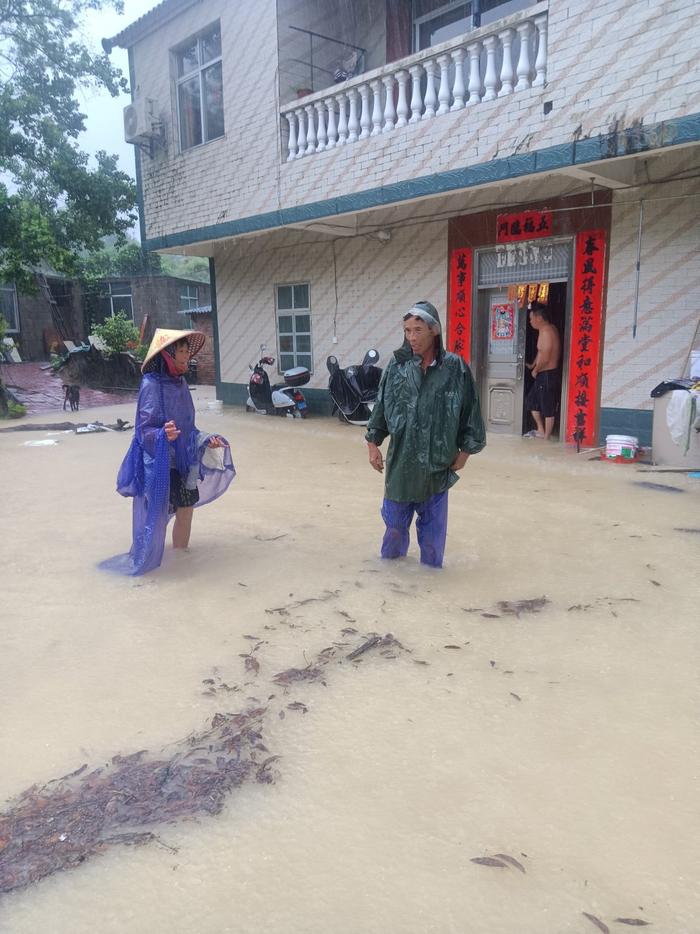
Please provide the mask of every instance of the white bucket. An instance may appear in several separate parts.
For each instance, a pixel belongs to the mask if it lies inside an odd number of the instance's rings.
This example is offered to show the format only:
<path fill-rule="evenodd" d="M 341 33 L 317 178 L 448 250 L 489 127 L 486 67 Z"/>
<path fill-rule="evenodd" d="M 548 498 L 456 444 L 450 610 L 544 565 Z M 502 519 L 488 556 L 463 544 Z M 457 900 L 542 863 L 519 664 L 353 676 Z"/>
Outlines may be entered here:
<path fill-rule="evenodd" d="M 220 400 L 207 401 L 207 407 L 210 413 L 214 414 L 223 415 L 223 402 L 224 401 Z"/>
<path fill-rule="evenodd" d="M 691 379 L 700 379 L 700 350 L 692 350 L 690 357 L 690 372 L 689 374 Z"/>
<path fill-rule="evenodd" d="M 639 445 L 638 438 L 633 436 L 615 435 L 606 435 L 605 457 L 608 459 L 635 460 Z"/>

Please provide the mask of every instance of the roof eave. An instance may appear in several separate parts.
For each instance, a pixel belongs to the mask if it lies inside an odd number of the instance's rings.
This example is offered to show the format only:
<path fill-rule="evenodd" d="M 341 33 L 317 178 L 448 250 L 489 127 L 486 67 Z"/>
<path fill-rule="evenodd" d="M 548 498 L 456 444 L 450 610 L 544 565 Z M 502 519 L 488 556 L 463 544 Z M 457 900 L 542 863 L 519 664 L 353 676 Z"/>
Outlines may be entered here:
<path fill-rule="evenodd" d="M 202 0 L 163 0 L 158 5 L 121 31 L 112 37 L 102 39 L 101 44 L 106 53 L 110 54 L 115 45 L 126 50 L 154 31 L 180 14 L 188 8 L 202 2 Z"/>

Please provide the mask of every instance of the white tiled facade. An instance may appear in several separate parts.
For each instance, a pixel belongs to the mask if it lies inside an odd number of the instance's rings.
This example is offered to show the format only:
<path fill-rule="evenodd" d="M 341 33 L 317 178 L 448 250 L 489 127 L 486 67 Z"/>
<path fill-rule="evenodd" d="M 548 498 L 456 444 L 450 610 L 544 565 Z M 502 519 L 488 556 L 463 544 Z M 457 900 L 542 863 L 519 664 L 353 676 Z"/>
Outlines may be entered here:
<path fill-rule="evenodd" d="M 624 191 L 614 201 L 606 314 L 603 376 L 601 405 L 637 409 L 653 406 L 648 392 L 662 379 L 682 377 L 693 340 L 700 348 L 700 336 L 696 332 L 700 315 L 700 178 L 645 188 L 643 214 L 636 338 L 633 333 L 640 204 Z M 687 155 L 686 171 L 698 168 L 698 149 L 689 149 Z"/>
<path fill-rule="evenodd" d="M 310 388 L 325 388 L 328 382 L 327 357 L 334 353 L 343 366 L 359 363 L 370 346 L 380 351 L 383 362 L 401 342 L 401 316 L 416 300 L 425 299 L 444 311 L 446 297 L 447 221 L 397 229 L 388 243 L 358 237 L 335 240 L 335 264 L 331 242 L 277 249 L 265 247 L 257 240 L 238 248 L 235 244 L 216 253 L 218 313 L 221 354 L 221 380 L 232 383 L 247 383 L 249 367 L 261 342 L 277 357 L 275 326 L 275 284 L 309 282 L 310 290 L 314 368 Z M 337 277 L 338 304 L 336 309 L 334 270 Z"/>
<path fill-rule="evenodd" d="M 277 74 L 278 54 L 277 25 L 274 0 L 232 4 L 219 0 L 205 0 L 160 27 L 133 47 L 137 91 L 155 99 L 168 128 L 168 151 L 141 162 L 147 239 L 151 239 L 344 195 L 571 141 L 630 127 L 641 121 L 646 125 L 700 111 L 700 73 L 693 65 L 700 43 L 696 4 L 691 0 L 677 0 L 658 6 L 643 0 L 615 0 L 593 5 L 582 0 L 550 3 L 548 13 L 548 66 L 546 87 L 527 90 L 289 163 L 281 149 Z M 226 137 L 184 153 L 178 152 L 170 50 L 216 19 L 222 25 Z M 545 101 L 553 105 L 548 116 L 542 111 Z"/>
<path fill-rule="evenodd" d="M 215 258 L 221 383 L 244 386 L 261 342 L 276 356 L 275 285 L 306 281 L 310 288 L 314 366 L 311 389 L 327 386 L 326 357 L 333 352 L 343 365 L 359 362 L 370 344 L 380 350 L 383 360 L 398 343 L 400 314 L 416 300 L 424 298 L 446 311 L 449 215 L 497 208 L 506 212 L 561 196 L 586 189 L 588 156 L 551 174 L 515 166 L 507 178 L 508 160 L 561 147 L 569 159 L 573 142 L 585 152 L 588 141 L 608 140 L 619 157 L 630 140 L 636 165 L 621 187 L 610 185 L 611 221 L 604 300 L 604 342 L 600 404 L 603 409 L 649 410 L 649 391 L 662 379 L 681 375 L 696 334 L 700 305 L 699 140 L 676 139 L 678 119 L 700 115 L 700 28 L 695 0 L 607 0 L 592 5 L 581 0 L 544 1 L 510 18 L 505 25 L 515 27 L 528 16 L 547 17 L 547 83 L 287 162 L 286 123 L 280 112 L 291 96 L 294 79 L 283 67 L 290 23 L 331 31 L 337 0 L 256 0 L 255 4 L 202 0 L 157 23 L 131 46 L 136 93 L 154 99 L 166 130 L 166 147 L 140 159 L 146 241 L 158 247 L 188 245 Z M 218 20 L 222 35 L 225 137 L 184 152 L 178 152 L 173 49 Z M 351 216 L 371 232 L 375 213 L 352 198 L 367 192 L 386 193 L 395 184 L 417 183 L 391 196 L 400 216 L 387 243 L 364 233 L 323 240 L 323 233 L 285 229 L 275 212 L 293 212 L 295 221 L 325 221 L 328 236 Z M 368 0 L 352 31 L 341 37 L 368 48 L 367 66 L 381 76 L 385 26 L 382 0 Z M 494 164 L 502 176 L 446 194 L 429 179 Z M 636 331 L 633 336 L 640 201 L 644 201 Z M 261 225 L 254 235 L 238 236 L 238 222 Z M 423 223 L 438 196 L 442 199 L 432 221 Z M 367 28 L 366 14 L 376 18 L 375 35 Z M 612 174 L 621 164 L 609 159 Z"/>

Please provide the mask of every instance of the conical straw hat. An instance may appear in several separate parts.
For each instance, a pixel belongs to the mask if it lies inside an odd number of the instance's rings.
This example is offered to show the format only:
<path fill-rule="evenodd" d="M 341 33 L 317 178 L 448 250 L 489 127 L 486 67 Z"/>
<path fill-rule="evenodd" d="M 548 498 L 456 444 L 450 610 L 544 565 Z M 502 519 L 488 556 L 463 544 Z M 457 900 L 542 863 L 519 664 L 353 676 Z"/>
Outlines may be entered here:
<path fill-rule="evenodd" d="M 195 355 L 200 351 L 206 340 L 206 336 L 203 332 L 194 330 L 182 330 L 157 328 L 141 367 L 142 373 L 146 373 L 150 369 L 149 364 L 155 356 L 167 347 L 183 339 L 187 339 L 191 356 Z"/>

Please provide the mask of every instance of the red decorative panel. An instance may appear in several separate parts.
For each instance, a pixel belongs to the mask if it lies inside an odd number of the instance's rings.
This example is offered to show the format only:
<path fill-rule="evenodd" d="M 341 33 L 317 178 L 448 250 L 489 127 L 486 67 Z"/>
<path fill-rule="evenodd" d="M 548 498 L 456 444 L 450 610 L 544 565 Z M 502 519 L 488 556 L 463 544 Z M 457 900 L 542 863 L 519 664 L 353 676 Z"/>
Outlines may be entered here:
<path fill-rule="evenodd" d="M 503 214 L 497 216 L 497 242 L 502 243 L 552 236 L 552 211 L 525 211 L 514 214 Z"/>
<path fill-rule="evenodd" d="M 605 230 L 590 230 L 578 233 L 576 238 L 571 346 L 568 374 L 569 381 L 566 414 L 566 440 L 581 446 L 596 444 L 595 429 L 602 342 L 603 281 L 604 277 L 606 239 Z"/>
<path fill-rule="evenodd" d="M 453 249 L 450 258 L 448 312 L 447 317 L 447 349 L 460 356 L 468 363 L 470 359 L 471 346 L 472 292 L 473 254 L 470 248 Z"/>

